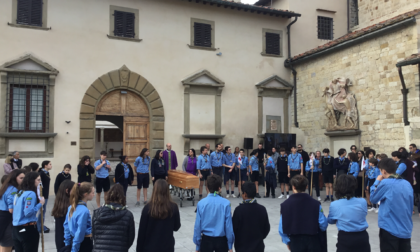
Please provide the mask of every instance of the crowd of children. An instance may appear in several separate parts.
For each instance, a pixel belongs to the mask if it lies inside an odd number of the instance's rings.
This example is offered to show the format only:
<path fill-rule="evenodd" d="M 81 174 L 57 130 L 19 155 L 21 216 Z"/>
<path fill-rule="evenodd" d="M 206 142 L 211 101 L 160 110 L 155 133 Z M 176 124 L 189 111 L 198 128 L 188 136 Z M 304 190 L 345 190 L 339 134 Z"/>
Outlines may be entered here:
<path fill-rule="evenodd" d="M 354 251 L 371 252 L 366 219 L 368 211 L 379 211 L 378 220 L 381 251 L 411 252 L 412 215 L 415 201 L 414 187 L 417 183 L 417 163 L 420 159 L 414 144 L 411 157 L 404 148 L 391 153 L 392 159 L 371 149 L 361 157 L 354 147 L 348 155 L 345 149 L 339 149 L 337 158 L 331 157 L 329 149 L 310 153 L 311 159 L 306 163 L 293 145 L 289 156 L 284 149 L 267 151 L 262 172 L 258 160 L 259 151 L 253 151 L 250 158 L 246 157 L 243 150 L 232 152 L 229 146 L 222 152 L 219 144 L 213 155 L 207 155 L 208 148 L 203 146 L 196 163 L 197 172 L 200 179 L 200 200 L 197 206 L 193 240 L 197 251 L 232 251 L 233 247 L 238 251 L 264 251 L 264 241 L 270 230 L 270 225 L 265 207 L 257 203 L 260 172 L 265 173 L 265 198 L 274 197 L 278 181 L 281 189 L 280 198 L 288 197 L 280 206 L 280 221 L 278 230 L 282 240 L 292 252 L 309 251 L 327 251 L 326 230 L 329 224 L 336 224 L 338 229 L 337 248 L 339 252 Z M 67 163 L 57 176 L 54 185 L 55 200 L 52 212 L 55 222 L 55 239 L 57 251 L 66 252 L 106 250 L 113 246 L 112 251 L 128 251 L 134 241 L 132 213 L 127 214 L 125 198 L 127 187 L 134 181 L 134 173 L 126 156 L 121 156 L 115 174 L 116 187 L 110 187 L 109 174 L 111 167 L 106 154 L 103 150 L 92 168 L 89 157 L 83 157 L 78 166 L 78 184 L 71 181 L 71 165 Z M 0 226 L 0 251 L 10 252 L 13 246 L 16 252 L 37 251 L 41 231 L 48 234 L 49 228 L 41 225 L 41 218 L 45 219 L 50 183 L 51 161 L 43 161 L 41 167 L 34 162 L 21 169 L 14 169 L 3 178 L 0 190 Z M 137 173 L 137 207 L 143 190 L 145 207 L 143 211 L 137 247 L 137 251 L 153 251 L 152 246 L 160 246 L 167 251 L 172 251 L 174 244 L 173 232 L 180 228 L 179 212 L 176 205 L 171 201 L 167 181 L 167 173 L 160 150 L 151 161 L 148 149 L 144 148 L 133 165 Z M 92 221 L 98 227 L 108 227 L 109 215 L 113 211 L 113 228 L 124 230 L 130 238 L 121 246 L 109 242 L 114 234 L 92 227 Z M 236 197 L 234 191 L 234 180 L 238 180 L 239 194 L 243 200 L 232 215 L 230 202 L 222 197 L 222 185 L 226 186 L 226 196 Z M 325 201 L 332 201 L 327 218 L 322 210 L 318 179 L 321 173 L 323 177 L 327 193 Z M 150 232 L 159 233 L 159 225 L 168 232 L 165 236 L 169 243 L 162 243 L 150 236 Z M 96 192 L 98 220 L 93 219 L 86 203 L 94 198 Z M 153 197 L 147 201 L 150 171 L 153 183 Z M 96 189 L 90 182 L 90 177 L 96 170 Z M 202 198 L 202 186 L 205 182 L 208 197 Z M 105 206 L 100 207 L 100 194 L 104 191 Z M 359 198 L 357 191 L 363 190 L 367 199 Z M 312 199 L 313 186 L 318 200 Z M 289 195 L 289 184 L 293 194 Z M 360 176 L 364 184 L 360 185 Z M 224 182 L 219 174 L 224 175 Z"/>

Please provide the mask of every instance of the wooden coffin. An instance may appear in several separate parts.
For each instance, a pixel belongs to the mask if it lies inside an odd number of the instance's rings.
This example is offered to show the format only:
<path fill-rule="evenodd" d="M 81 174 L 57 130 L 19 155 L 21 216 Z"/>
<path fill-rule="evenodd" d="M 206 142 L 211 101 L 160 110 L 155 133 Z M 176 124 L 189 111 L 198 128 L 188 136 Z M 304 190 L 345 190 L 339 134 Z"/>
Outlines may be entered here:
<path fill-rule="evenodd" d="M 170 170 L 169 172 L 168 170 L 168 184 L 177 187 L 184 189 L 194 189 L 199 188 L 199 177 L 188 173 L 183 171 L 174 170 Z"/>

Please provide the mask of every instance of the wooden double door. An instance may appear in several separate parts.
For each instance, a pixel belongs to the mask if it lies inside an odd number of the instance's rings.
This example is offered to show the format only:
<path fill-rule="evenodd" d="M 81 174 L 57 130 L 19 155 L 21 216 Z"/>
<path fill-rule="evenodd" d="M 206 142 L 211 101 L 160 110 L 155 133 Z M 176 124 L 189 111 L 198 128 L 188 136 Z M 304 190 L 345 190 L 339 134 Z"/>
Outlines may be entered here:
<path fill-rule="evenodd" d="M 123 154 L 129 158 L 129 163 L 133 164 L 143 148 L 149 148 L 150 140 L 150 123 L 148 107 L 142 98 L 136 94 L 129 91 L 121 90 L 115 90 L 105 95 L 101 100 L 97 107 L 96 112 L 97 115 L 119 116 L 123 116 Z"/>

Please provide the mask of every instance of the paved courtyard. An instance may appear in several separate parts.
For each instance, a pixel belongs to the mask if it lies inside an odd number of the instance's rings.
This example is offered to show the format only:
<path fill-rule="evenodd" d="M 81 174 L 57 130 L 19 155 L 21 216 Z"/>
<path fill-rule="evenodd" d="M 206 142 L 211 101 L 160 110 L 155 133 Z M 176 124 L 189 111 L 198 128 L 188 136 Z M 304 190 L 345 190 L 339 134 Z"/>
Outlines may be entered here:
<path fill-rule="evenodd" d="M 192 240 L 193 236 L 193 231 L 195 219 L 195 208 L 190 201 L 184 201 L 183 207 L 180 209 L 181 223 L 181 227 L 179 231 L 174 233 L 176 242 L 175 249 L 176 252 L 188 252 L 195 251 L 195 246 Z M 265 240 L 266 252 L 279 252 L 288 251 L 287 247 L 281 241 L 278 231 L 278 226 L 280 215 L 280 204 L 286 199 L 274 199 L 270 198 L 266 199 L 262 198 L 257 201 L 266 207 L 269 217 L 271 228 L 269 235 Z M 53 218 L 50 216 L 54 200 L 54 196 L 50 196 L 49 202 L 47 208 L 46 225 L 51 229 L 50 233 L 45 234 L 45 251 L 56 251 L 54 237 L 54 225 Z M 136 224 L 136 239 L 129 252 L 136 251 L 137 232 L 140 219 L 141 212 L 144 205 L 142 203 L 141 207 L 134 207 L 136 200 L 136 187 L 129 187 L 127 194 L 129 195 L 127 201 L 129 210 L 133 212 Z M 368 230 L 372 252 L 379 251 L 379 239 L 378 237 L 379 229 L 377 225 L 377 214 L 374 212 L 369 212 L 367 218 L 369 226 Z M 416 213 L 413 217 L 414 226 L 412 240 L 412 252 L 420 252 L 420 219 L 416 209 Z M 336 251 L 337 229 L 335 225 L 329 225 L 327 230 L 328 236 L 328 252 Z M 239 205 L 242 199 L 234 198 L 229 198 L 231 203 L 233 212 L 235 207 Z M 322 203 L 325 215 L 328 216 L 329 208 L 330 203 Z M 89 209 L 94 210 L 96 207 L 95 199 L 87 204 Z M 321 191 L 321 196 L 323 199 L 326 191 Z M 276 196 L 279 196 L 280 189 L 276 189 Z M 174 201 L 179 203 L 178 197 L 173 197 Z M 261 193 L 265 189 L 261 187 L 259 189 Z M 151 191 L 149 189 L 149 199 Z M 236 192 L 237 195 L 237 188 L 235 188 Z M 101 201 L 103 204 L 103 197 Z"/>

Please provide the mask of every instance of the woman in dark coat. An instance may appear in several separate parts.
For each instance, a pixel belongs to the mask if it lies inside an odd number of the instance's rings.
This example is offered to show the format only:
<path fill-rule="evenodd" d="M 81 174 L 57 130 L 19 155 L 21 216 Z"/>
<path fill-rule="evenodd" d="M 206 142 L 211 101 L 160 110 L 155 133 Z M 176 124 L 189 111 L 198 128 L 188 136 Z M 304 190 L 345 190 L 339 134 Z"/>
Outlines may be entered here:
<path fill-rule="evenodd" d="M 95 169 L 92 166 L 90 162 L 90 158 L 89 156 L 85 156 L 83 157 L 82 157 L 80 162 L 77 168 L 78 176 L 78 183 L 87 182 L 92 182 L 91 175 L 95 173 Z"/>
<path fill-rule="evenodd" d="M 133 214 L 125 208 L 126 202 L 126 198 L 124 195 L 123 187 L 116 183 L 109 191 L 105 199 L 105 205 L 95 210 L 92 219 L 92 238 L 94 243 L 93 252 L 128 252 L 134 241 L 135 237 L 135 224 Z"/>
<path fill-rule="evenodd" d="M 153 184 L 153 186 L 158 179 L 163 179 L 167 180 L 168 176 L 168 171 L 165 169 L 163 157 L 163 153 L 161 150 L 157 150 L 154 158 L 151 163 L 151 173 Z"/>
<path fill-rule="evenodd" d="M 116 166 L 115 173 L 115 183 L 118 183 L 122 185 L 124 190 L 124 195 L 126 195 L 128 185 L 131 185 L 134 179 L 134 175 L 132 167 L 128 163 L 128 157 L 126 156 L 120 156 L 121 163 Z"/>

